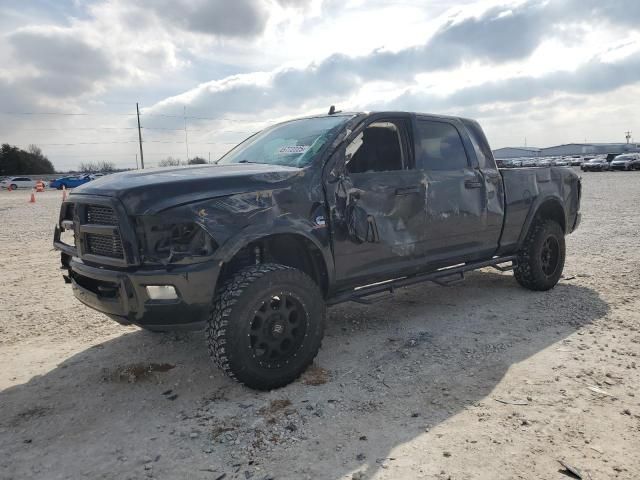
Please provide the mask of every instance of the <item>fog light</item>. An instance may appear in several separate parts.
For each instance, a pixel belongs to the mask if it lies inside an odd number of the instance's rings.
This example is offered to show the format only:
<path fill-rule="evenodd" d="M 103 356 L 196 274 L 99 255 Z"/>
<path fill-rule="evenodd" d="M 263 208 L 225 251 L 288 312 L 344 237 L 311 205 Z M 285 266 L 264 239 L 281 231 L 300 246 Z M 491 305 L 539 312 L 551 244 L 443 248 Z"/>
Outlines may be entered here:
<path fill-rule="evenodd" d="M 159 285 L 155 286 L 146 286 L 146 290 L 148 295 L 150 299 L 155 300 L 173 300 L 178 298 L 175 287 L 168 285 Z"/>

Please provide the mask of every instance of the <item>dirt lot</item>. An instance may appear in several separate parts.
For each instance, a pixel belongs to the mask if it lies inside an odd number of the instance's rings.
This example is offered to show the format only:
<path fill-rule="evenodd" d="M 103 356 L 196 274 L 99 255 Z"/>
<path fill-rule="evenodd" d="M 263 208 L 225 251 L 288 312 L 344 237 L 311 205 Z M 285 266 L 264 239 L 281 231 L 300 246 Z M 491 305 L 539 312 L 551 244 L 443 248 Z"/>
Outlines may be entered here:
<path fill-rule="evenodd" d="M 0 192 L 0 269 L 3 273 L 0 300 L 0 470 L 1 479 L 125 478 L 256 479 L 563 479 L 558 458 L 582 470 L 585 479 L 640 478 L 640 212 L 640 173 L 584 173 L 583 225 L 567 242 L 568 255 L 565 276 L 552 292 L 536 293 L 521 289 L 510 275 L 486 270 L 469 275 L 465 283 L 448 289 L 426 284 L 399 291 L 395 299 L 369 307 L 349 303 L 329 310 L 327 335 L 315 367 L 300 382 L 270 393 L 252 392 L 223 377 L 209 361 L 202 334 L 151 334 L 132 327 L 122 327 L 76 302 L 63 280 L 50 241 L 61 198 L 61 192 L 38 193 L 36 205 L 27 203 L 29 192 Z"/>

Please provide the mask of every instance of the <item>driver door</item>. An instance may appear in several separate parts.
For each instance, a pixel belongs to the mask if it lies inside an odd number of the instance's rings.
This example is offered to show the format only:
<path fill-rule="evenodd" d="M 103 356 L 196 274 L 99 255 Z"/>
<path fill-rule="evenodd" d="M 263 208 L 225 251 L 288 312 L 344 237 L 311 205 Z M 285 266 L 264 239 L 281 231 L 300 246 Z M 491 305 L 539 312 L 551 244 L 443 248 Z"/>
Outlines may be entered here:
<path fill-rule="evenodd" d="M 337 283 L 371 283 L 375 277 L 383 277 L 388 273 L 414 266 L 416 258 L 421 256 L 424 237 L 425 217 L 424 203 L 426 188 L 421 176 L 413 167 L 413 157 L 409 139 L 409 118 L 383 118 L 371 122 L 353 136 L 343 149 L 335 154 L 344 161 L 337 180 L 327 183 L 327 194 L 331 212 L 331 223 Z"/>

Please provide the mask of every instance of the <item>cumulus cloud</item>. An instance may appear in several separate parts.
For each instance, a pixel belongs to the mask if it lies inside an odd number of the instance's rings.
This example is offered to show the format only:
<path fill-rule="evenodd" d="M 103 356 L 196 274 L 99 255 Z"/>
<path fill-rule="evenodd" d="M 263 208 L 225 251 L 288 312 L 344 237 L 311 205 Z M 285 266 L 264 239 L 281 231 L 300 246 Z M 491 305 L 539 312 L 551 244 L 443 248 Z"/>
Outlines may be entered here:
<path fill-rule="evenodd" d="M 93 91 L 98 83 L 107 80 L 116 73 L 116 69 L 108 55 L 96 46 L 90 44 L 83 38 L 78 36 L 73 30 L 68 28 L 48 27 L 44 28 L 28 28 L 16 31 L 8 36 L 8 40 L 14 52 L 15 58 L 22 67 L 29 66 L 34 68 L 34 75 L 28 75 L 25 81 L 33 86 L 35 90 L 53 95 L 66 96 L 80 94 Z"/>
<path fill-rule="evenodd" d="M 627 7 L 627 16 L 637 15 L 635 20 L 640 21 L 638 3 L 627 0 L 618 0 L 613 6 L 602 6 L 594 0 L 579 2 L 584 8 L 576 9 L 578 0 L 560 0 L 556 2 L 531 1 L 508 7 L 502 6 L 492 7 L 477 16 L 457 17 L 447 20 L 425 44 L 394 51 L 376 50 L 367 55 L 357 57 L 335 54 L 322 61 L 300 68 L 285 68 L 257 76 L 253 74 L 240 75 L 202 84 L 184 94 L 172 97 L 160 102 L 153 109 L 157 111 L 172 110 L 183 105 L 188 105 L 202 111 L 233 113 L 255 112 L 312 103 L 316 100 L 345 98 L 369 82 L 391 82 L 401 89 L 413 85 L 416 74 L 454 69 L 468 62 L 499 64 L 525 59 L 533 53 L 544 40 L 552 37 L 557 26 L 586 19 L 595 24 L 608 21 L 616 22 Z M 466 98 L 473 100 L 473 90 L 459 92 L 459 100 Z M 557 85 L 568 78 L 560 73 L 554 77 Z M 526 90 L 533 93 L 524 79 L 516 80 Z M 591 77 L 597 73 L 595 66 L 588 66 Z M 506 94 L 498 84 L 496 94 Z M 579 86 L 576 78 L 573 87 Z M 542 85 L 535 83 L 536 87 L 542 89 Z"/>
<path fill-rule="evenodd" d="M 389 102 L 368 105 L 369 108 L 385 108 L 419 110 L 429 109 L 443 110 L 489 104 L 522 102 L 538 98 L 550 97 L 559 93 L 584 95 L 606 93 L 622 87 L 640 82 L 640 51 L 616 62 L 605 62 L 595 59 L 572 71 L 564 71 L 552 72 L 538 77 L 526 76 L 518 76 L 481 84 L 461 89 L 448 96 L 437 96 L 427 93 L 408 91 Z"/>
<path fill-rule="evenodd" d="M 458 113 L 485 112 L 502 119 L 532 100 L 539 105 L 563 95 L 582 99 L 640 83 L 637 48 L 640 28 L 640 0 L 503 0 L 504 4 L 471 0 L 435 19 L 447 3 L 438 1 L 413 2 L 412 12 L 424 7 L 424 15 L 404 32 L 398 22 L 388 22 L 382 11 L 393 10 L 392 1 L 350 2 L 331 0 L 104 0 L 60 3 L 66 8 L 47 9 L 46 14 L 35 14 L 44 7 L 0 4 L 0 60 L 4 67 L 0 75 L 0 101 L 3 110 L 58 109 L 82 111 L 84 107 L 123 110 L 125 106 L 109 107 L 109 101 L 123 105 L 140 100 L 142 105 L 156 104 L 144 113 L 182 114 L 185 105 L 190 115 L 212 117 L 236 116 L 258 123 L 268 117 L 288 116 L 326 108 L 329 104 L 370 109 L 397 108 Z M 351 21 L 361 13 L 375 25 L 353 24 L 358 46 L 348 52 L 365 52 L 364 45 L 371 45 L 369 54 L 350 55 L 336 42 L 308 53 L 305 48 L 286 49 L 291 38 L 346 38 Z M 208 143 L 234 141 L 217 133 L 188 136 Z M 147 126 L 169 127 L 170 117 L 146 117 Z M 155 132 L 159 148 L 169 149 L 169 133 Z M 553 66 L 546 65 L 544 55 L 556 47 L 560 50 Z M 386 38 L 401 38 L 382 48 Z M 567 58 L 566 71 L 552 71 L 564 67 L 561 59 Z M 21 15 L 3 15 L 9 9 Z"/>
<path fill-rule="evenodd" d="M 175 25 L 184 30 L 217 36 L 228 37 L 254 37 L 263 32 L 269 16 L 267 5 L 264 0 L 149 0 L 139 4 L 140 10 L 153 14 L 165 22 Z"/>

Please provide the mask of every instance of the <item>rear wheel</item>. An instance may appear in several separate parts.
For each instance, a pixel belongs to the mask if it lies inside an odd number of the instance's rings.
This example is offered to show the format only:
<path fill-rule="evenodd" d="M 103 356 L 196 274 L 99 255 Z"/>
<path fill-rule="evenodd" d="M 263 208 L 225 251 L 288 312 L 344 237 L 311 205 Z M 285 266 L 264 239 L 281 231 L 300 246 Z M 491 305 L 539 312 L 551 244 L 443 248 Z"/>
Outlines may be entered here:
<path fill-rule="evenodd" d="M 11 190 L 15 190 L 19 187 L 15 184 L 11 184 L 11 186 L 10 184 Z"/>
<path fill-rule="evenodd" d="M 549 290 L 557 284 L 562 274 L 565 258 L 565 242 L 564 233 L 558 222 L 551 220 L 537 220 L 532 227 L 521 249 L 518 253 L 514 271 L 514 275 L 519 284 L 528 289 L 540 291 Z"/>
<path fill-rule="evenodd" d="M 281 387 L 293 381 L 311 364 L 320 347 L 324 331 L 325 303 L 317 284 L 301 271 L 287 266 L 276 264 L 262 264 L 248 267 L 239 271 L 220 288 L 214 298 L 206 333 L 210 354 L 221 369 L 229 376 L 252 388 L 266 390 Z"/>

